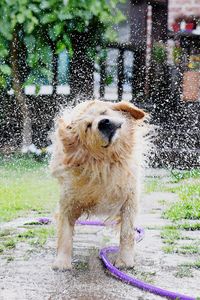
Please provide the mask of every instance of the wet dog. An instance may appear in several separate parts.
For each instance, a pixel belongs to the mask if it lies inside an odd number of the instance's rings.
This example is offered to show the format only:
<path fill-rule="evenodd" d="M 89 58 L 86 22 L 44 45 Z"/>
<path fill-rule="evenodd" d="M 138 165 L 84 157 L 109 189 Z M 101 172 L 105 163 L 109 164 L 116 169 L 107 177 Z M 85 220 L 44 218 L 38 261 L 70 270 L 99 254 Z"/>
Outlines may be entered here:
<path fill-rule="evenodd" d="M 105 215 L 110 218 L 120 215 L 120 250 L 115 265 L 119 267 L 132 267 L 134 264 L 134 246 L 135 242 L 134 233 L 134 224 L 140 193 L 141 170 L 143 146 L 143 137 L 141 133 L 142 125 L 146 115 L 144 111 L 127 102 L 111 103 L 111 102 L 95 101 L 84 102 L 69 110 L 65 110 L 57 122 L 53 143 L 53 152 L 50 166 L 52 174 L 57 177 L 61 188 L 61 193 L 59 205 L 59 212 L 57 220 L 57 232 L 58 236 L 57 245 L 57 255 L 53 267 L 55 269 L 62 270 L 71 269 L 73 231 L 76 220 L 84 213 L 97 215 L 100 214 Z"/>

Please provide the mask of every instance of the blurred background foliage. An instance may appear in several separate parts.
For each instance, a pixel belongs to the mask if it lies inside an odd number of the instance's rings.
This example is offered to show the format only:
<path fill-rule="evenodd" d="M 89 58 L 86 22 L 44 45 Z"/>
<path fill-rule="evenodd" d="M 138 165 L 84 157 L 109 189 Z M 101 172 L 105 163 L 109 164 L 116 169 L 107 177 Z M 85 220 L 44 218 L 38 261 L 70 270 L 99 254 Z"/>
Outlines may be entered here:
<path fill-rule="evenodd" d="M 0 88 L 6 88 L 11 87 L 11 80 L 14 70 L 11 63 L 15 58 L 13 52 L 14 47 L 18 54 L 18 71 L 23 85 L 34 84 L 39 84 L 43 81 L 51 82 L 53 77 L 53 69 L 52 64 L 53 56 L 61 53 L 67 49 L 69 58 L 73 56 L 73 52 L 72 37 L 74 33 L 89 33 L 92 42 L 88 44 L 88 55 L 95 56 L 95 50 L 97 45 L 103 42 L 104 39 L 113 39 L 115 36 L 112 26 L 125 19 L 122 13 L 117 7 L 117 4 L 125 0 L 83 0 L 79 1 L 75 0 L 70 0 L 66 1 L 60 0 L 0 0 Z"/>

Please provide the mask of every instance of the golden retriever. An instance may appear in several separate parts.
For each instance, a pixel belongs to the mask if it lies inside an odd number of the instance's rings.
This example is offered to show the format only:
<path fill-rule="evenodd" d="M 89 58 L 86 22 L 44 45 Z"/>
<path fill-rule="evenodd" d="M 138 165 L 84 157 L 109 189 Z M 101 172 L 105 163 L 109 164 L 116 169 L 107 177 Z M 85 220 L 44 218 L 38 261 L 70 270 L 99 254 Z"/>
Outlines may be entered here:
<path fill-rule="evenodd" d="M 141 125 L 145 119 L 146 113 L 142 110 L 127 102 L 112 103 L 95 100 L 81 103 L 71 110 L 65 110 L 57 122 L 53 143 L 53 152 L 50 166 L 52 174 L 57 177 L 60 185 L 61 191 L 59 206 L 59 212 L 57 220 L 57 232 L 58 236 L 57 245 L 57 255 L 52 269 L 64 270 L 72 268 L 72 247 L 73 231 L 76 220 L 84 213 L 97 215 L 100 214 L 106 215 L 111 218 L 115 216 L 120 216 L 121 221 L 120 240 L 120 247 L 117 259 L 115 263 L 116 267 L 133 267 L 134 263 L 134 222 L 137 211 L 138 201 L 140 194 L 140 179 L 142 156 L 142 144 Z"/>

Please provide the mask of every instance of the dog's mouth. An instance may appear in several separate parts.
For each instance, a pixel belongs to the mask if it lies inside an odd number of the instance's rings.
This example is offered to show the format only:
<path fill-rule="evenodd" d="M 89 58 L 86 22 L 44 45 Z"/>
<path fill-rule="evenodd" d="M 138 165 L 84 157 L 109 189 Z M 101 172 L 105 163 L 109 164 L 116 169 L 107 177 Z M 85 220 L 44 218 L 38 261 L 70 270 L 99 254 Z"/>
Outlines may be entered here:
<path fill-rule="evenodd" d="M 123 123 L 115 122 L 114 122 L 108 119 L 104 119 L 100 121 L 98 125 L 98 128 L 104 140 L 107 142 L 106 145 L 101 146 L 104 148 L 110 147 L 109 146 L 112 142 L 116 134 L 117 130 L 121 128 L 122 124 Z"/>
<path fill-rule="evenodd" d="M 105 138 L 107 140 L 107 144 L 102 146 L 104 148 L 106 148 L 110 146 L 113 140 L 113 138 L 115 135 L 116 131 L 112 131 L 114 132 L 111 132 L 108 138 L 104 136 L 104 140 Z"/>

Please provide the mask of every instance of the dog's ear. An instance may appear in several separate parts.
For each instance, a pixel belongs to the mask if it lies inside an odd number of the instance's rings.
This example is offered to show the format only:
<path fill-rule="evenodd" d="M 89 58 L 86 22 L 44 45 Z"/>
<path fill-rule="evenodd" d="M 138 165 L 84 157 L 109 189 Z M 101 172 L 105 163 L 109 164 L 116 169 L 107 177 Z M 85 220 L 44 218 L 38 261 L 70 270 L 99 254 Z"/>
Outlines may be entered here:
<path fill-rule="evenodd" d="M 67 125 L 64 119 L 60 118 L 57 122 L 58 130 L 59 137 L 63 145 L 64 158 L 63 162 L 66 167 L 76 167 L 81 165 L 88 159 L 86 150 L 80 145 L 80 141 L 77 134 L 76 133 L 71 126 L 72 125 Z"/>
<path fill-rule="evenodd" d="M 57 120 L 58 132 L 58 134 L 59 138 L 63 145 L 63 151 L 66 153 L 74 151 L 74 148 L 76 148 L 78 143 L 78 140 L 76 134 L 72 131 L 72 127 L 71 126 L 66 124 L 66 121 L 62 118 L 61 118 Z"/>
<path fill-rule="evenodd" d="M 59 118 L 56 122 L 56 126 L 58 127 L 59 137 L 60 135 L 61 139 L 65 136 L 66 129 L 66 125 L 64 120 L 63 118 Z"/>
<path fill-rule="evenodd" d="M 127 113 L 128 113 L 134 118 L 137 120 L 143 119 L 147 114 L 141 109 L 138 108 L 132 104 L 128 102 L 122 101 L 113 105 L 113 110 L 121 111 Z"/>
<path fill-rule="evenodd" d="M 58 132 L 60 139 L 62 142 L 64 146 L 64 147 L 71 146 L 76 142 L 77 138 L 75 134 L 72 129 L 71 125 L 67 124 L 65 120 L 62 118 L 61 118 L 57 120 Z"/>

